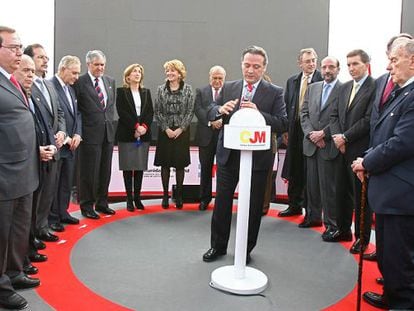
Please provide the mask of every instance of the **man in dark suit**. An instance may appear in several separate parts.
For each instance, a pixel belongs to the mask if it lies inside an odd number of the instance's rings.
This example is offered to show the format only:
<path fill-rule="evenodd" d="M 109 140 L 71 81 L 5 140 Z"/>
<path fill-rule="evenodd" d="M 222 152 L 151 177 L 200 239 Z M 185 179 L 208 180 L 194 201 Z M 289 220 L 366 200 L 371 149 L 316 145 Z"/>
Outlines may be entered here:
<path fill-rule="evenodd" d="M 394 84 L 388 71 L 376 79 L 376 91 L 375 98 L 372 111 L 372 114 L 376 113 L 376 111 L 381 103 L 383 103 L 387 100 L 391 93 L 394 87 Z M 407 33 L 401 33 L 392 37 L 391 37 L 387 44 L 387 48 L 386 53 L 388 57 L 391 52 L 392 45 L 396 39 L 400 38 L 404 38 L 413 39 L 411 35 Z M 363 258 L 370 261 L 377 261 L 376 251 L 372 251 L 374 252 L 368 253 L 363 255 Z M 377 278 L 377 282 L 381 283 L 383 278 Z M 378 262 L 379 271 L 382 271 L 381 267 Z M 372 128 L 373 119 L 371 116 L 371 126 Z M 378 244 L 378 242 L 375 243 Z"/>
<path fill-rule="evenodd" d="M 217 100 L 224 83 L 226 73 L 223 67 L 219 66 L 213 66 L 209 72 L 209 85 L 201 89 L 196 89 L 195 108 L 195 113 L 198 119 L 197 125 L 196 138 L 199 148 L 199 159 L 201 168 L 200 179 L 200 199 L 199 210 L 206 210 L 212 198 L 212 171 L 217 144 L 218 134 L 222 126 L 222 118 L 213 121 L 209 121 L 208 116 L 208 109 L 211 103 Z"/>
<path fill-rule="evenodd" d="M 58 67 L 58 73 L 50 80 L 58 94 L 61 108 L 64 112 L 67 136 L 60 151 L 60 160 L 58 161 L 57 178 L 57 189 L 56 194 L 49 217 L 49 221 L 51 228 L 60 228 L 62 223 L 69 224 L 78 224 L 79 220 L 69 214 L 67 210 L 69 206 L 71 190 L 74 176 L 75 158 L 75 153 L 81 141 L 81 116 L 79 111 L 75 94 L 72 85 L 78 80 L 81 68 L 81 63 L 78 57 L 67 55 L 62 58 Z"/>
<path fill-rule="evenodd" d="M 272 132 L 280 133 L 286 131 L 287 123 L 286 111 L 283 99 L 283 89 L 262 79 L 268 62 L 267 54 L 263 48 L 255 46 L 251 46 L 243 51 L 241 64 L 243 76 L 242 80 L 226 82 L 217 101 L 212 104 L 208 114 L 211 122 L 223 116 L 223 124 L 227 124 L 234 111 L 245 107 L 256 109 L 263 115 Z M 211 247 L 203 256 L 203 260 L 208 262 L 215 260 L 219 256 L 226 254 L 230 232 L 234 191 L 238 183 L 240 159 L 240 151 L 225 148 L 223 144 L 225 130 L 221 130 L 219 134 L 216 157 L 218 166 L 216 199 L 212 217 L 211 232 Z M 253 151 L 253 160 L 247 246 L 247 264 L 250 259 L 250 253 L 256 244 L 261 220 L 267 174 L 274 160 L 274 155 L 271 149 L 262 151 Z M 240 101 L 241 98 L 249 98 L 249 100 Z"/>
<path fill-rule="evenodd" d="M 340 153 L 338 169 L 335 175 L 335 179 L 337 204 L 337 220 L 338 230 L 329 235 L 324 237 L 324 241 L 330 242 L 347 241 L 352 241 L 352 235 L 351 228 L 353 212 L 355 208 L 355 240 L 350 250 L 351 253 L 359 253 L 361 247 L 365 250 L 369 242 L 370 238 L 372 218 L 372 213 L 368 207 L 364 209 L 364 243 L 361 245 L 360 236 L 360 220 L 361 184 L 352 171 L 351 166 L 352 162 L 356 157 L 361 156 L 368 149 L 369 143 L 369 131 L 372 106 L 372 102 L 375 95 L 375 81 L 368 73 L 370 59 L 367 53 L 362 50 L 353 50 L 347 54 L 347 63 L 349 72 L 353 79 L 342 85 L 339 91 L 339 95 L 338 100 L 333 107 L 330 123 L 332 138 Z"/>
<path fill-rule="evenodd" d="M 376 214 L 376 239 L 381 242 L 376 245 L 377 249 L 378 261 L 382 263 L 382 270 L 384 278 L 383 295 L 370 292 L 364 293 L 363 298 L 370 304 L 383 309 L 414 310 L 414 205 L 414 103 L 414 39 L 396 39 L 389 55 L 390 62 L 387 68 L 390 72 L 393 81 L 397 86 L 385 103 L 374 102 L 378 106 L 373 108 L 371 128 L 371 146 L 362 158 L 357 158 L 352 167 L 362 181 L 364 173 L 368 173 L 368 202 Z"/>
<path fill-rule="evenodd" d="M 326 229 L 322 236 L 329 234 L 337 230 L 336 217 L 336 195 L 335 186 L 332 180 L 335 175 L 335 168 L 338 163 L 338 156 L 339 152 L 333 142 L 329 124 L 332 107 L 338 98 L 338 90 L 342 83 L 336 79 L 340 69 L 339 65 L 339 61 L 335 58 L 328 56 L 321 61 L 321 70 L 324 81 L 311 84 L 308 88 L 301 113 L 301 123 L 304 135 L 303 144 L 303 152 L 306 158 L 306 179 L 307 183 L 306 187 L 307 193 L 306 219 L 298 227 L 305 228 L 314 227 L 322 225 L 322 218 Z"/>
<path fill-rule="evenodd" d="M 115 83 L 114 79 L 108 76 L 104 75 L 106 62 L 106 58 L 103 52 L 98 50 L 88 51 L 86 58 L 88 72 L 80 77 L 74 86 L 82 121 L 82 136 L 83 140 L 80 146 L 79 152 L 80 176 L 80 206 L 82 215 L 87 218 L 96 219 L 100 218 L 93 208 L 98 212 L 110 215 L 115 214 L 115 211 L 108 207 L 108 189 L 110 181 L 113 148 L 118 116 L 116 111 L 115 100 Z"/>
<path fill-rule="evenodd" d="M 0 306 L 9 309 L 21 309 L 27 306 L 27 301 L 14 291 L 17 289 L 34 287 L 39 285 L 39 280 L 27 277 L 23 272 L 23 261 L 28 249 L 28 242 L 31 214 L 32 195 L 38 184 L 38 151 L 36 142 L 34 121 L 21 87 L 12 74 L 19 66 L 22 54 L 22 47 L 20 39 L 14 29 L 0 25 L 0 139 L 2 146 L 0 154 Z"/>
<path fill-rule="evenodd" d="M 284 165 L 282 171 L 282 177 L 288 180 L 288 194 L 289 204 L 288 208 L 278 213 L 280 217 L 298 215 L 302 215 L 302 208 L 306 206 L 306 202 L 305 197 L 306 193 L 305 188 L 306 181 L 305 170 L 305 162 L 303 154 L 303 133 L 300 122 L 300 111 L 303 104 L 304 95 L 309 84 L 323 80 L 320 72 L 316 70 L 317 60 L 317 54 L 313 48 L 305 48 L 300 51 L 298 58 L 298 64 L 302 71 L 288 79 L 285 92 L 284 99 L 286 106 L 289 123 L 288 132 L 283 134 L 282 138 L 285 145 L 287 145 L 287 150 Z"/>
<path fill-rule="evenodd" d="M 36 76 L 32 88 L 32 97 L 34 100 L 34 104 L 38 106 L 42 113 L 46 118 L 49 127 L 55 135 L 56 148 L 60 149 L 66 136 L 66 129 L 63 111 L 61 110 L 57 94 L 50 82 L 44 79 L 48 69 L 48 63 L 49 59 L 42 45 L 38 44 L 33 44 L 26 47 L 24 53 L 32 58 L 35 64 L 35 72 Z M 38 239 L 48 242 L 54 242 L 59 239 L 57 235 L 52 234 L 49 230 L 48 216 L 50 212 L 57 187 L 57 162 L 59 158 L 59 153 L 57 153 L 52 161 L 48 162 L 48 169 L 44 172 L 41 186 L 38 190 L 36 213 L 36 225 L 35 232 Z M 31 258 L 34 262 L 37 259 Z"/>
<path fill-rule="evenodd" d="M 32 265 L 30 259 L 34 261 L 43 261 L 47 259 L 46 256 L 38 253 L 39 245 L 40 241 L 35 239 L 36 216 L 36 204 L 38 200 L 39 191 L 42 187 L 43 176 L 49 167 L 49 163 L 57 151 L 54 135 L 46 122 L 47 118 L 43 116 L 42 112 L 37 105 L 34 104 L 31 95 L 31 91 L 35 75 L 35 65 L 31 57 L 27 55 L 22 55 L 21 62 L 18 68 L 14 73 L 14 75 L 22 87 L 26 94 L 31 112 L 34 120 L 37 144 L 39 147 L 40 156 L 39 175 L 39 187 L 33 192 L 32 215 L 32 222 L 30 227 L 29 244 L 29 250 L 24 263 L 24 272 L 27 274 L 36 274 L 38 271 L 37 267 Z"/>

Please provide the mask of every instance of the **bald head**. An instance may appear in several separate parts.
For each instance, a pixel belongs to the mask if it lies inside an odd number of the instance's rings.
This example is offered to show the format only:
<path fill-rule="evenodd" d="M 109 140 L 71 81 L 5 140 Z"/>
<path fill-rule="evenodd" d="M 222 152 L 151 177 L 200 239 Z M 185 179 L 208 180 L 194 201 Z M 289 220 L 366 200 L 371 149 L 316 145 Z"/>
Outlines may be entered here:
<path fill-rule="evenodd" d="M 326 56 L 321 62 L 321 73 L 326 83 L 330 83 L 334 81 L 337 77 L 340 71 L 339 62 L 336 58 L 331 56 Z"/>
<path fill-rule="evenodd" d="M 14 75 L 19 83 L 22 85 L 26 92 L 26 93 L 30 93 L 31 88 L 34 80 L 35 74 L 35 64 L 33 60 L 30 56 L 26 55 L 22 55 L 20 64 L 16 71 L 15 70 Z"/>

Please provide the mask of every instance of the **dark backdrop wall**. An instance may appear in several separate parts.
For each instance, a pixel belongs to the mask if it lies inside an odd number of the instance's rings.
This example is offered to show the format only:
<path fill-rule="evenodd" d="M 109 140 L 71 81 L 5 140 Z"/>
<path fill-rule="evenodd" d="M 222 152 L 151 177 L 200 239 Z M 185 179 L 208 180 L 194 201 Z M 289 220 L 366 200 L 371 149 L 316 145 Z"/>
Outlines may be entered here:
<path fill-rule="evenodd" d="M 414 1 L 410 0 L 403 0 L 402 3 L 402 16 L 401 27 L 401 31 L 407 33 L 414 35 Z"/>
<path fill-rule="evenodd" d="M 265 47 L 270 59 L 268 71 L 274 83 L 284 86 L 287 78 L 298 71 L 296 60 L 298 51 L 305 47 L 314 47 L 321 58 L 327 54 L 328 45 L 329 9 L 329 0 L 296 0 L 292 1 L 276 0 L 258 0 L 253 2 L 245 0 L 209 1 L 185 0 L 153 0 L 149 1 L 137 0 L 74 0 L 68 1 L 56 0 L 56 9 L 55 68 L 62 56 L 69 54 L 80 56 L 82 63 L 82 72 L 86 70 L 84 58 L 87 51 L 93 49 L 101 49 L 107 56 L 107 73 L 115 78 L 118 84 L 121 85 L 123 69 L 128 65 L 137 62 L 143 65 L 145 69 L 144 84 L 155 94 L 156 86 L 164 82 L 163 62 L 175 58 L 182 60 L 187 68 L 188 74 L 187 81 L 195 88 L 208 84 L 208 69 L 218 63 L 226 68 L 229 80 L 241 78 L 240 61 L 241 51 L 249 45 L 253 44 Z"/>

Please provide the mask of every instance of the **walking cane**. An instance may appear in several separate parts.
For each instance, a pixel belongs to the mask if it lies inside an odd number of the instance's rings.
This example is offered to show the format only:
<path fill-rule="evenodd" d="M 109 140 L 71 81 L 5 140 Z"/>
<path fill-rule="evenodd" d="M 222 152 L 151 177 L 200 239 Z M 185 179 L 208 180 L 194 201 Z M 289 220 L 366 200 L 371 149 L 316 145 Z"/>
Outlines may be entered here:
<path fill-rule="evenodd" d="M 359 229 L 360 233 L 359 237 L 360 239 L 360 243 L 359 262 L 358 266 L 357 297 L 357 306 L 356 311 L 360 311 L 361 307 L 361 303 L 362 281 L 363 258 L 364 248 L 365 247 L 363 247 L 365 243 L 364 238 L 364 214 L 366 206 L 366 194 L 367 182 L 365 174 L 362 183 L 361 193 L 360 216 L 360 224 Z"/>

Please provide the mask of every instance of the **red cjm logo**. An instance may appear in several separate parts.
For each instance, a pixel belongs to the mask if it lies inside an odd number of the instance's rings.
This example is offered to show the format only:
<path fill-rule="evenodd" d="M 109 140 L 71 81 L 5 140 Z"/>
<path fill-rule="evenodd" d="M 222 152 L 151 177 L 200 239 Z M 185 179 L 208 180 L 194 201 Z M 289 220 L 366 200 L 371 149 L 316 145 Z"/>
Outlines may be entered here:
<path fill-rule="evenodd" d="M 240 141 L 243 143 L 253 143 L 251 144 L 260 143 L 264 143 L 266 140 L 266 131 L 254 131 L 253 133 L 249 131 L 245 130 L 241 132 L 240 133 Z"/>

